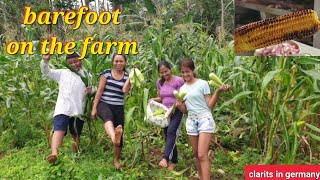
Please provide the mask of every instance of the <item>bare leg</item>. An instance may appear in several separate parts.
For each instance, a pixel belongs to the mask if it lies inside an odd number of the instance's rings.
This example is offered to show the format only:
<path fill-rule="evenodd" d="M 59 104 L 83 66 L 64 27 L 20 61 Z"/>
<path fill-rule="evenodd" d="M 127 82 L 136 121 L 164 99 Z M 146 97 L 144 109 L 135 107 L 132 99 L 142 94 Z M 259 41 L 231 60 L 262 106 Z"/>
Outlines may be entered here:
<path fill-rule="evenodd" d="M 57 160 L 58 148 L 61 147 L 63 140 L 65 132 L 66 131 L 54 131 L 52 138 L 51 149 L 52 150 L 51 155 L 49 155 L 47 159 L 50 162 L 48 163 L 53 163 Z"/>
<path fill-rule="evenodd" d="M 195 159 L 197 169 L 199 177 L 200 177 L 201 180 L 202 178 L 201 167 L 198 155 L 198 144 L 199 136 L 193 136 L 189 135 L 189 137 L 193 151 L 193 152 Z"/>
<path fill-rule="evenodd" d="M 159 163 L 160 166 L 164 168 L 167 168 L 168 166 L 168 161 L 164 158 L 162 158 L 162 159 Z M 168 127 L 165 127 L 164 130 L 164 134 L 166 142 L 167 140 L 167 133 Z"/>
<path fill-rule="evenodd" d="M 114 144 L 115 135 L 115 132 L 113 122 L 109 120 L 108 121 L 104 123 L 104 128 L 108 135 L 111 139 Z"/>
<path fill-rule="evenodd" d="M 116 147 L 114 146 L 115 155 L 114 160 L 114 165 L 116 169 L 119 169 L 120 167 L 120 162 L 119 162 L 121 154 L 122 148 L 120 147 Z"/>
<path fill-rule="evenodd" d="M 72 143 L 72 151 L 76 153 L 79 151 L 80 137 L 81 136 L 76 135 L 72 135 L 73 142 Z"/>
<path fill-rule="evenodd" d="M 119 159 L 120 159 L 121 152 L 122 148 L 120 147 L 119 147 L 123 130 L 121 125 L 117 126 L 116 129 L 115 129 L 112 121 L 107 121 L 104 125 L 105 131 L 106 131 L 108 135 L 111 139 L 114 145 L 114 153 L 115 151 L 114 158 L 114 165 L 116 169 L 119 169 L 120 167 Z"/>
<path fill-rule="evenodd" d="M 210 180 L 211 172 L 210 163 L 208 155 L 209 148 L 212 135 L 211 133 L 201 133 L 199 134 L 198 147 L 198 158 L 200 163 L 201 169 L 201 176 L 200 176 L 202 180 Z"/>
<path fill-rule="evenodd" d="M 114 147 L 115 151 L 114 160 L 114 165 L 116 169 L 119 169 L 120 168 L 120 164 L 119 162 L 122 148 L 120 146 L 121 141 L 122 137 L 123 130 L 121 125 L 119 125 L 115 128 L 115 132 Z"/>
<path fill-rule="evenodd" d="M 65 132 L 66 131 L 54 131 L 52 139 L 52 143 L 51 145 L 52 153 L 50 154 L 55 155 L 59 154 L 58 153 L 58 148 L 61 147 L 63 140 Z"/>

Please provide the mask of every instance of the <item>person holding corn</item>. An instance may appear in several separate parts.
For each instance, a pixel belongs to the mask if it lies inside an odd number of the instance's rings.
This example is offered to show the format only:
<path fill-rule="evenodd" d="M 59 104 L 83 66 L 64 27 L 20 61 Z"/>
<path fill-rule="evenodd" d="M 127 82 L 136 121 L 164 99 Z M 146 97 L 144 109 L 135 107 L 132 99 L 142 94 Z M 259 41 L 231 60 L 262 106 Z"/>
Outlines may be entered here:
<path fill-rule="evenodd" d="M 41 70 L 44 76 L 55 81 L 59 84 L 59 91 L 54 113 L 53 126 L 53 131 L 51 147 L 52 152 L 47 158 L 48 163 L 53 163 L 57 161 L 58 149 L 62 144 L 64 136 L 66 135 L 68 127 L 72 136 L 74 143 L 72 143 L 72 152 L 78 152 L 79 145 L 80 141 L 80 136 L 83 128 L 84 122 L 76 116 L 83 114 L 83 103 L 87 94 L 91 94 L 93 88 L 89 87 L 86 87 L 80 76 L 80 75 L 84 75 L 84 71 L 82 69 L 82 62 L 78 59 L 80 55 L 75 52 L 74 53 L 66 56 L 66 60 L 71 69 L 50 69 L 49 65 L 50 55 L 44 55 L 41 64 Z"/>
<path fill-rule="evenodd" d="M 119 162 L 123 145 L 123 139 L 124 117 L 124 93 L 127 93 L 130 89 L 131 85 L 129 81 L 129 74 L 125 71 L 126 61 L 126 56 L 122 54 L 113 54 L 112 58 L 114 66 L 113 69 L 108 69 L 101 73 L 100 76 L 99 85 L 96 94 L 91 114 L 94 119 L 98 116 L 104 121 L 104 128 L 106 132 L 111 139 L 113 143 L 114 149 L 114 165 L 117 170 L 121 167 Z"/>
<path fill-rule="evenodd" d="M 169 110 L 170 122 L 168 126 L 164 128 L 164 131 L 166 143 L 163 157 L 159 164 L 162 168 L 168 168 L 169 170 L 173 170 L 178 161 L 178 153 L 176 145 L 176 142 L 178 138 L 180 129 L 181 128 L 183 113 L 176 107 L 173 113 L 173 106 L 176 100 L 173 94 L 174 90 L 179 90 L 182 85 L 184 84 L 184 80 L 180 77 L 172 75 L 171 68 L 170 64 L 166 61 L 161 61 L 158 65 L 158 72 L 160 73 L 161 79 L 157 81 L 157 85 L 158 95 L 156 98 L 151 99 L 155 101 L 161 103 L 166 106 Z M 169 164 L 170 159 L 172 164 Z"/>
<path fill-rule="evenodd" d="M 180 66 L 180 70 L 182 74 L 182 78 L 187 82 L 180 88 L 180 91 L 185 91 L 186 93 L 184 100 L 177 99 L 176 107 L 183 113 L 188 113 L 186 124 L 186 130 L 189 137 L 195 158 L 196 165 L 198 172 L 198 174 L 201 180 L 209 180 L 211 173 L 210 163 L 209 159 L 208 154 L 210 143 L 211 138 L 216 126 L 212 115 L 211 111 L 217 102 L 219 98 L 219 94 L 229 90 L 229 85 L 223 85 L 217 89 L 212 97 L 210 93 L 210 88 L 208 82 L 204 80 L 196 78 L 195 71 L 194 73 L 195 67 L 194 62 L 190 59 L 186 59 L 181 62 Z"/>

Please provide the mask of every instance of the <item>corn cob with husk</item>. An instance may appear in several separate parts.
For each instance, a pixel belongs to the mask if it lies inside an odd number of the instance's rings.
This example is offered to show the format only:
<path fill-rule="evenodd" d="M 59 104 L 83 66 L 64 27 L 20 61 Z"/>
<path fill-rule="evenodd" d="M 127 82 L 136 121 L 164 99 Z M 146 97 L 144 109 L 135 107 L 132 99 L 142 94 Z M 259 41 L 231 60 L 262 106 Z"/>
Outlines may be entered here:
<path fill-rule="evenodd" d="M 317 32 L 320 27 L 320 22 L 317 15 L 315 11 L 308 9 L 310 10 L 305 10 L 299 11 L 285 15 L 266 19 L 261 21 L 254 22 L 240 27 L 235 29 L 235 52 L 238 53 L 251 51 L 260 48 L 266 47 L 272 45 L 278 44 L 285 41 L 310 36 Z"/>
<path fill-rule="evenodd" d="M 135 79 L 134 78 L 134 69 L 133 67 L 130 71 L 129 76 L 129 80 L 131 84 L 134 84 Z"/>
<path fill-rule="evenodd" d="M 178 100 L 183 101 L 184 98 L 187 93 L 186 91 L 179 91 L 175 90 L 174 89 L 173 94 Z"/>
<path fill-rule="evenodd" d="M 210 81 L 209 79 L 209 85 L 213 87 L 219 88 L 220 87 L 223 85 L 222 81 L 220 80 L 218 76 L 213 73 L 210 73 L 209 76 Z"/>
<path fill-rule="evenodd" d="M 144 77 L 140 70 L 139 69 L 134 67 L 134 68 L 131 69 L 129 75 L 129 80 L 131 84 L 139 88 L 141 87 L 141 85 L 144 81 Z"/>
<path fill-rule="evenodd" d="M 164 109 L 160 108 L 158 109 L 157 109 L 153 112 L 153 116 L 156 117 L 160 117 L 161 118 L 165 116 L 166 111 Z"/>

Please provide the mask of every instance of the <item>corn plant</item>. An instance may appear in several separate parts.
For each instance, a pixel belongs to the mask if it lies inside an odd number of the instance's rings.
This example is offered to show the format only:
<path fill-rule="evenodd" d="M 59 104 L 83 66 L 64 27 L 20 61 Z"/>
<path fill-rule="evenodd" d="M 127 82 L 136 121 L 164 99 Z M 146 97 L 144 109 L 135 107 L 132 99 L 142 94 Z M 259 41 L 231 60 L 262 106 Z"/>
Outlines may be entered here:
<path fill-rule="evenodd" d="M 272 163 L 276 161 L 282 153 L 285 155 L 285 163 L 293 164 L 300 145 L 303 141 L 305 133 L 302 132 L 303 122 L 315 123 L 314 121 L 317 117 L 319 103 L 318 102 L 319 96 L 315 94 L 319 92 L 317 83 L 320 70 L 314 69 L 319 60 L 313 58 L 295 57 L 245 57 L 241 59 L 244 62 L 237 67 L 233 67 L 232 75 L 227 79 L 232 80 L 233 90 L 235 92 L 243 91 L 248 97 L 236 102 L 242 109 L 234 107 L 231 111 L 236 115 L 245 120 L 246 124 L 250 124 L 250 135 L 253 145 L 262 149 L 265 154 L 265 163 Z M 314 141 L 310 141 L 306 144 L 314 144 Z M 316 152 L 316 147 L 312 149 Z M 249 90 L 247 94 L 245 92 Z"/>

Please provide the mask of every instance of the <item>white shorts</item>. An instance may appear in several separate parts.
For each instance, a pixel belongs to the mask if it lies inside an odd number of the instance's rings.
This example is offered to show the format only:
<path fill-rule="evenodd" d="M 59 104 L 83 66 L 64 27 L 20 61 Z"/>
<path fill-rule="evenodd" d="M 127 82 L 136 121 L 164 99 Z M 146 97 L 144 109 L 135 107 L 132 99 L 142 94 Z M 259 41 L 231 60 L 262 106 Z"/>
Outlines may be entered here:
<path fill-rule="evenodd" d="M 189 113 L 188 116 L 186 123 L 186 130 L 188 135 L 196 136 L 200 135 L 198 134 L 203 132 L 208 133 L 212 133 L 215 131 L 216 125 L 212 116 L 211 112 L 207 112 L 205 113 L 200 113 L 202 114 L 196 113 Z"/>

